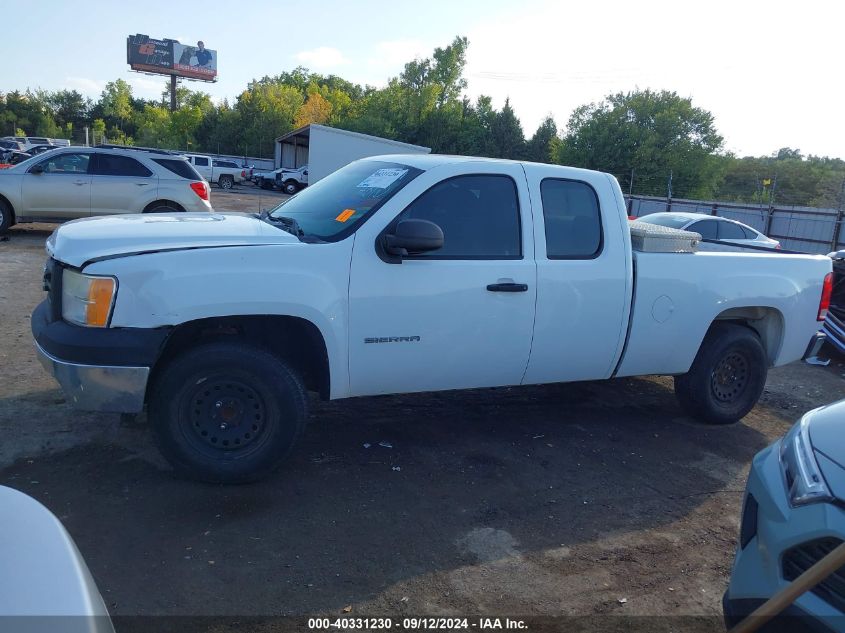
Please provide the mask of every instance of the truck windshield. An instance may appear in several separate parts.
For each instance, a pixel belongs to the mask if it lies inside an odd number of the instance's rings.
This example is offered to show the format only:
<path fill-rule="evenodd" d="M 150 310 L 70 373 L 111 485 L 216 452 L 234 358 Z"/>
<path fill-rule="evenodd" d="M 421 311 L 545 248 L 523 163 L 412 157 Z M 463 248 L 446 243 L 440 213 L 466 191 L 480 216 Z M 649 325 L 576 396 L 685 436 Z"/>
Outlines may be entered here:
<path fill-rule="evenodd" d="M 268 214 L 273 219 L 289 218 L 295 220 L 304 234 L 326 241 L 337 241 L 352 233 L 358 225 L 423 171 L 407 165 L 384 161 L 366 160 L 353 163 L 342 168 L 281 203 Z"/>

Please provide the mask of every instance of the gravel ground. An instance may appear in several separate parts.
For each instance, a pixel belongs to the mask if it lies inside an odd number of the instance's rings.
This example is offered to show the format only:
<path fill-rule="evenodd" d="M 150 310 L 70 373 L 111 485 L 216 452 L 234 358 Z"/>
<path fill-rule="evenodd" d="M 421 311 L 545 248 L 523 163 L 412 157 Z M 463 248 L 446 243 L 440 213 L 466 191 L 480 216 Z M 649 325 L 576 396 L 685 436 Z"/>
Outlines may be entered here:
<path fill-rule="evenodd" d="M 275 476 L 259 484 L 229 488 L 176 480 L 151 443 L 145 419 L 123 424 L 117 415 L 73 411 L 32 352 L 28 316 L 43 296 L 40 283 L 48 224 L 12 228 L 10 240 L 0 243 L 0 322 L 5 326 L 0 348 L 0 482 L 35 496 L 56 514 L 75 538 L 113 615 L 403 615 L 701 615 L 717 623 L 735 546 L 744 481 L 753 455 L 781 435 L 798 416 L 811 408 L 845 397 L 844 367 L 836 357 L 828 368 L 798 363 L 771 371 L 763 401 L 740 424 L 724 427 L 704 426 L 685 417 L 674 399 L 670 379 L 662 377 L 531 387 L 354 399 L 329 403 L 313 402 L 310 426 L 292 458 Z M 251 210 L 284 196 L 243 187 L 233 192 L 212 191 L 216 209 Z"/>

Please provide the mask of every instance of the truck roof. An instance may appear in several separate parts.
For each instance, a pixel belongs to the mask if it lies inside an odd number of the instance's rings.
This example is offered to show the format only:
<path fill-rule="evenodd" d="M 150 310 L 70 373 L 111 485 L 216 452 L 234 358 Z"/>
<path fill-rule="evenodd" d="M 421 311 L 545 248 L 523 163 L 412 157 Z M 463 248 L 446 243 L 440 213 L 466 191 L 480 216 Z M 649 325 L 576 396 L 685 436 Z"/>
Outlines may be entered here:
<path fill-rule="evenodd" d="M 380 160 L 405 164 L 423 170 L 428 170 L 441 165 L 472 162 L 481 163 L 500 163 L 518 164 L 528 167 L 557 168 L 564 169 L 569 172 L 602 173 L 597 171 L 561 165 L 514 160 L 482 157 L 439 154 L 390 154 L 363 158 L 358 160 Z"/>

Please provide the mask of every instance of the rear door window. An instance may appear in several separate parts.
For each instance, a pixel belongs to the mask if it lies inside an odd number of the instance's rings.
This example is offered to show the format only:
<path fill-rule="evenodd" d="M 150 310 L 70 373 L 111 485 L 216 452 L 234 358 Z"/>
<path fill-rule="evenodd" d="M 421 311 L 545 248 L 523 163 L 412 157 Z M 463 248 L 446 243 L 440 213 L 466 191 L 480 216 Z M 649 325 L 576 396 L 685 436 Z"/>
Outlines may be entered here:
<path fill-rule="evenodd" d="M 718 222 L 719 228 L 719 239 L 728 240 L 740 240 L 747 239 L 742 227 L 731 222 L 722 221 Z"/>
<path fill-rule="evenodd" d="M 94 171 L 94 175 L 119 176 L 142 177 L 148 177 L 152 175 L 151 171 L 138 161 L 132 158 L 124 156 L 103 153 L 96 156 Z"/>
<path fill-rule="evenodd" d="M 209 164 L 208 159 L 203 157 L 194 157 L 193 159 L 194 163 L 198 166 L 208 166 Z"/>
<path fill-rule="evenodd" d="M 698 233 L 702 236 L 703 239 L 718 239 L 718 234 L 717 221 L 713 220 L 702 220 L 690 225 L 686 230 Z"/>
<path fill-rule="evenodd" d="M 584 182 L 560 179 L 546 179 L 541 182 L 541 194 L 544 218 L 547 255 L 548 259 L 586 259 L 595 257 L 600 253 L 602 246 L 602 231 L 598 198 L 592 187 Z"/>

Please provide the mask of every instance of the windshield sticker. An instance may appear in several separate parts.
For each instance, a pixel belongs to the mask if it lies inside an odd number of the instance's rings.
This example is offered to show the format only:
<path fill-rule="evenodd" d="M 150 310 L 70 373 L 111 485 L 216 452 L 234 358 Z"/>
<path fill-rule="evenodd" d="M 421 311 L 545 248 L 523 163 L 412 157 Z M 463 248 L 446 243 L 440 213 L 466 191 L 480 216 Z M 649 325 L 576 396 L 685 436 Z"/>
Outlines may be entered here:
<path fill-rule="evenodd" d="M 397 180 L 401 178 L 408 173 L 408 169 L 384 168 L 376 171 L 356 186 L 359 188 L 365 188 L 386 189 Z"/>
<path fill-rule="evenodd" d="M 344 223 L 350 219 L 356 212 L 354 209 L 346 209 L 340 213 L 335 219 L 338 222 Z"/>

